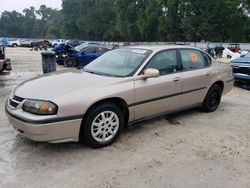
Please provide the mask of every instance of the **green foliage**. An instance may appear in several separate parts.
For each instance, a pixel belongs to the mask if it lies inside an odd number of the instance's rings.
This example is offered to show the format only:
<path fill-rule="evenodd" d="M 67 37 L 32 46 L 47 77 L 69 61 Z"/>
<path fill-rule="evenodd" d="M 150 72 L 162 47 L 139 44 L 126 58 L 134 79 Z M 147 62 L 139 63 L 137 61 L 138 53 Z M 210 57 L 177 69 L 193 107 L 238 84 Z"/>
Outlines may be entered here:
<path fill-rule="evenodd" d="M 54 9 L 49 8 L 42 4 L 38 10 L 33 7 L 27 8 L 23 10 L 23 14 L 19 13 L 15 11 L 10 12 L 6 11 L 3 12 L 0 18 L 0 35 L 9 37 L 18 38 L 16 37 L 23 38 L 56 38 L 61 36 L 62 24 L 62 16 L 61 11 Z"/>
<path fill-rule="evenodd" d="M 249 41 L 250 31 L 250 20 L 248 15 L 249 5 L 249 0 L 219 0 L 215 1 L 207 0 L 122 0 L 73 0 L 74 3 L 78 1 L 78 5 L 72 4 L 72 0 L 63 0 L 63 12 L 65 17 L 69 18 L 64 28 L 66 35 L 70 37 L 75 36 L 89 40 L 112 40 L 135 41 L 200 41 L 200 40 L 221 42 L 230 41 L 244 42 Z M 67 13 L 66 10 L 75 10 Z M 75 12 L 74 16 L 72 17 L 72 12 Z M 102 7 L 100 5 L 102 1 Z"/>
<path fill-rule="evenodd" d="M 43 5 L 37 10 L 33 7 L 24 10 L 22 14 L 15 12 L 3 12 L 0 19 L 0 35 L 12 37 L 26 37 L 57 38 L 61 37 L 74 38 L 85 40 L 146 41 L 198 41 L 202 40 L 220 42 L 250 42 L 250 0 L 218 0 L 214 1 L 208 0 L 114 0 L 62 0 L 62 10 L 58 11 L 47 7 Z"/>

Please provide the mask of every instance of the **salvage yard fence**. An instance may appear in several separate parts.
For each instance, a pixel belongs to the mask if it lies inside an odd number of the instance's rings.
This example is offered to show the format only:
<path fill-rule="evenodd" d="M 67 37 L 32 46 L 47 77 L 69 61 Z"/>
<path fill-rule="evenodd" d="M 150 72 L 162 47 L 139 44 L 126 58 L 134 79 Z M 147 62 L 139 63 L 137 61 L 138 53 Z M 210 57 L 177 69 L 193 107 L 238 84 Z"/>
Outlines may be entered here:
<path fill-rule="evenodd" d="M 200 48 L 205 49 L 208 47 L 214 47 L 220 45 L 221 45 L 226 48 L 226 47 L 230 46 L 228 45 L 233 43 L 223 43 L 205 42 L 128 42 L 115 42 L 99 41 L 95 41 L 101 43 L 101 44 L 110 45 L 122 46 L 127 45 L 159 45 L 176 44 L 187 45 L 187 46 Z M 237 43 L 240 44 L 241 50 L 245 50 L 250 51 L 250 43 Z"/>

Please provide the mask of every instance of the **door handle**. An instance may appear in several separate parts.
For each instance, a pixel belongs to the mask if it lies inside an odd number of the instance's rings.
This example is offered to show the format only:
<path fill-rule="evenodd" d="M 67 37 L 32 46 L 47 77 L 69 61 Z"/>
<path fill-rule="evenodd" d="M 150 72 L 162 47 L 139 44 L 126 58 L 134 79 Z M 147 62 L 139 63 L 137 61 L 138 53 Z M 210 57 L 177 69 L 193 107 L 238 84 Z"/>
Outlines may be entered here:
<path fill-rule="evenodd" d="M 180 80 L 181 78 L 182 77 L 177 77 L 172 80 L 175 82 L 176 82 Z"/>

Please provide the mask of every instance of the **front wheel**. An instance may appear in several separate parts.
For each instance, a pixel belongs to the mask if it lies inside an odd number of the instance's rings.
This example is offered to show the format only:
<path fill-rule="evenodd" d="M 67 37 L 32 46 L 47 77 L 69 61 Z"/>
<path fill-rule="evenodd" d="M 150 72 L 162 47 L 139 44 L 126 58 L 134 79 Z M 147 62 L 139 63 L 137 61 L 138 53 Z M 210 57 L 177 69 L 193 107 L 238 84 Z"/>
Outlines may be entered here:
<path fill-rule="evenodd" d="M 215 84 L 216 85 L 211 86 L 211 88 L 209 89 L 207 94 L 203 102 L 202 106 L 202 110 L 205 112 L 211 112 L 215 111 L 218 107 L 220 103 L 221 99 L 221 96 L 222 92 L 220 86 L 219 86 Z"/>
<path fill-rule="evenodd" d="M 119 108 L 115 105 L 110 103 L 106 103 L 101 105 L 90 110 L 90 112 L 86 114 L 86 118 L 85 116 L 82 126 L 80 136 L 82 141 L 83 140 L 84 140 L 86 144 L 87 144 L 93 148 L 105 147 L 111 144 L 117 139 L 124 124 L 124 116 L 120 108 Z"/>
<path fill-rule="evenodd" d="M 71 59 L 66 60 L 64 62 L 64 66 L 67 67 L 76 67 L 77 64 L 75 60 Z"/>

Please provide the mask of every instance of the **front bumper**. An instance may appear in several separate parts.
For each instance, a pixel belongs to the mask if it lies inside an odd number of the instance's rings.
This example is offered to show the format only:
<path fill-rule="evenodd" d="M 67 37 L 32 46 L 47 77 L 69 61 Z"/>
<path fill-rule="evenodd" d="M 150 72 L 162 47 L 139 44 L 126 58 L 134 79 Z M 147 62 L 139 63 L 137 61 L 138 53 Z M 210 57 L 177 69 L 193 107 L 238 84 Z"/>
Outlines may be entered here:
<path fill-rule="evenodd" d="M 9 103 L 7 100 L 5 107 L 6 114 L 7 116 L 9 121 L 16 130 L 31 140 L 43 142 L 55 143 L 72 142 L 77 142 L 79 139 L 79 134 L 80 130 L 81 122 L 82 119 L 80 117 L 76 117 L 69 120 L 69 118 L 59 118 L 62 120 L 58 122 L 58 119 L 50 120 L 37 121 L 37 120 L 28 119 L 19 115 L 15 114 L 15 109 L 13 109 L 7 104 Z"/>
<path fill-rule="evenodd" d="M 248 82 L 250 82 L 250 75 L 246 74 L 236 73 L 232 74 L 234 75 L 235 81 Z"/>
<path fill-rule="evenodd" d="M 0 71 L 4 71 L 5 70 L 9 71 L 12 70 L 11 63 L 10 59 L 6 59 L 4 60 L 0 60 Z"/>

